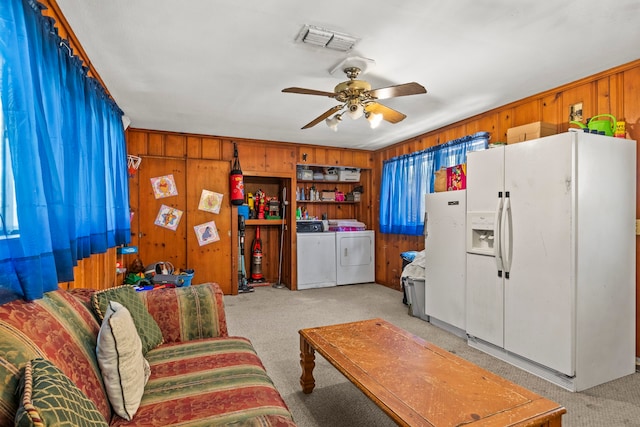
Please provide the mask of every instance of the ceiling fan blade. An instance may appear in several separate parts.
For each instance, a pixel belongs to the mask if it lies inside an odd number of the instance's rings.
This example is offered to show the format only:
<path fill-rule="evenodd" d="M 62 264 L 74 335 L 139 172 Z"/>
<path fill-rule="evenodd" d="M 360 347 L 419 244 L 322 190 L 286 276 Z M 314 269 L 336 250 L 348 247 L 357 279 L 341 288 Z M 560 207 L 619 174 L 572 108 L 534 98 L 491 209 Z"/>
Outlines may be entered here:
<path fill-rule="evenodd" d="M 385 99 L 395 97 L 405 96 L 419 94 L 423 94 L 427 92 L 425 88 L 421 85 L 415 82 L 403 84 L 398 85 L 375 89 L 369 91 L 366 93 L 375 99 Z"/>
<path fill-rule="evenodd" d="M 310 89 L 301 88 L 297 87 L 289 87 L 291 88 L 286 88 L 281 91 L 287 93 L 292 93 L 312 95 L 326 96 L 329 97 L 334 98 L 337 94 L 333 92 L 329 92 Z"/>
<path fill-rule="evenodd" d="M 343 105 L 337 105 L 319 116 L 315 119 L 303 127 L 302 128 L 302 129 L 306 129 L 314 126 L 320 122 L 343 108 Z"/>
<path fill-rule="evenodd" d="M 374 102 L 369 102 L 365 107 L 365 112 L 369 113 L 382 114 L 383 119 L 391 123 L 397 123 L 401 121 L 406 118 L 406 115 L 388 107 L 378 103 Z"/>

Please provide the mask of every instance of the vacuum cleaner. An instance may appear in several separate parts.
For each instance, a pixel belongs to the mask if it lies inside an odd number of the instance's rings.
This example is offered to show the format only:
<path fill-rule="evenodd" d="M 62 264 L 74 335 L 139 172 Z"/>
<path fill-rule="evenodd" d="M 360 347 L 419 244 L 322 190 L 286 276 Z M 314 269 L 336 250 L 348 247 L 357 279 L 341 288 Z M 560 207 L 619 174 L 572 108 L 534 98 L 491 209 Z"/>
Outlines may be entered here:
<path fill-rule="evenodd" d="M 245 221 L 244 216 L 240 215 L 238 216 L 239 232 L 239 245 L 240 249 L 239 260 L 239 264 L 238 291 L 240 293 L 246 293 L 253 292 L 254 288 L 247 283 L 246 271 L 245 266 L 244 248 L 245 232 Z"/>
<path fill-rule="evenodd" d="M 262 260 L 263 256 L 262 251 L 262 242 L 260 236 L 260 229 L 259 225 L 256 229 L 256 234 L 254 239 L 252 243 L 251 252 L 251 274 L 249 279 L 250 283 L 265 283 L 264 276 L 262 272 Z"/>

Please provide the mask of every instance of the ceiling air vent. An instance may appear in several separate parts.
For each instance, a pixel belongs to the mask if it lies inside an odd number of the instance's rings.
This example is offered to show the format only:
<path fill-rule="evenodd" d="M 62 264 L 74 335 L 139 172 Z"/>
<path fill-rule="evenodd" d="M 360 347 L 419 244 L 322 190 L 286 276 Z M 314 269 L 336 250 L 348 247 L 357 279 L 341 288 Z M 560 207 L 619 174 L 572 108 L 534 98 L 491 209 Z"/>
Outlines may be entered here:
<path fill-rule="evenodd" d="M 347 52 L 351 50 L 358 41 L 356 37 L 346 34 L 310 25 L 304 25 L 299 34 L 296 41 L 303 43 L 330 49 L 343 52 Z"/>

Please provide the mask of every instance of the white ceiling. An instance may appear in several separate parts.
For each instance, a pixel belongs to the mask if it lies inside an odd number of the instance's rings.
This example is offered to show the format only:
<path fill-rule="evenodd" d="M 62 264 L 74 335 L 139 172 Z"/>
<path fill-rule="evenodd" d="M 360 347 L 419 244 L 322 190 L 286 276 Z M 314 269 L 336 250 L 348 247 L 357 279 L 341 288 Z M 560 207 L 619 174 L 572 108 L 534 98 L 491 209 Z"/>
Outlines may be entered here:
<path fill-rule="evenodd" d="M 640 0 L 562 0 L 407 0 L 400 2 L 377 0 L 362 1 L 238 0 L 56 0 L 61 9 L 114 99 L 137 128 L 376 150 L 485 111 L 640 58 Z M 415 81 L 423 85 L 429 93 L 385 100 L 380 102 L 407 115 L 405 120 L 396 124 L 384 122 L 373 131 L 365 120 L 343 120 L 336 134 L 323 123 L 302 131 L 301 127 L 338 103 L 327 97 L 282 93 L 283 88 L 293 86 L 332 92 L 336 84 L 347 79 L 343 73 L 329 74 L 338 63 L 354 55 L 375 60 L 375 65 L 359 78 L 370 82 L 373 88 Z M 359 37 L 359 41 L 350 52 L 344 53 L 295 42 L 305 23 Z"/>

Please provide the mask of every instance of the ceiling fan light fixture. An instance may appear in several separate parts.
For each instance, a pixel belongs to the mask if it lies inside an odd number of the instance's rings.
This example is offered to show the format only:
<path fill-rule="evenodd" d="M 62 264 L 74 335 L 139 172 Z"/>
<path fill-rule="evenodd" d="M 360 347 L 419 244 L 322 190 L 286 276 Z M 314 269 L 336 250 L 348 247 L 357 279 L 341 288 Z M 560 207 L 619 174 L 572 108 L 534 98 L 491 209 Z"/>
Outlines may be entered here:
<path fill-rule="evenodd" d="M 348 115 L 354 120 L 356 120 L 360 118 L 364 113 L 364 109 L 361 103 L 353 103 L 349 105 Z"/>
<path fill-rule="evenodd" d="M 325 121 L 328 127 L 335 132 L 337 132 L 337 128 L 339 123 L 341 122 L 342 118 L 341 119 L 342 114 L 337 114 L 334 116 L 326 119 Z"/>
<path fill-rule="evenodd" d="M 371 129 L 376 129 L 379 125 L 383 119 L 383 115 L 381 114 L 368 112 L 364 115 L 369 122 Z"/>
<path fill-rule="evenodd" d="M 371 90 L 371 85 L 366 81 L 357 79 L 362 70 L 357 65 L 343 68 L 349 80 L 339 83 L 332 92 L 309 89 L 298 87 L 289 87 L 282 90 L 282 92 L 321 96 L 331 98 L 342 103 L 329 109 L 301 128 L 302 129 L 309 129 L 324 120 L 332 130 L 337 131 L 337 126 L 343 114 L 347 113 L 354 121 L 363 116 L 369 121 L 370 128 L 376 128 L 382 120 L 395 124 L 405 119 L 406 115 L 376 101 L 382 99 L 427 93 L 426 89 L 418 83 L 413 82 L 375 89 Z"/>

